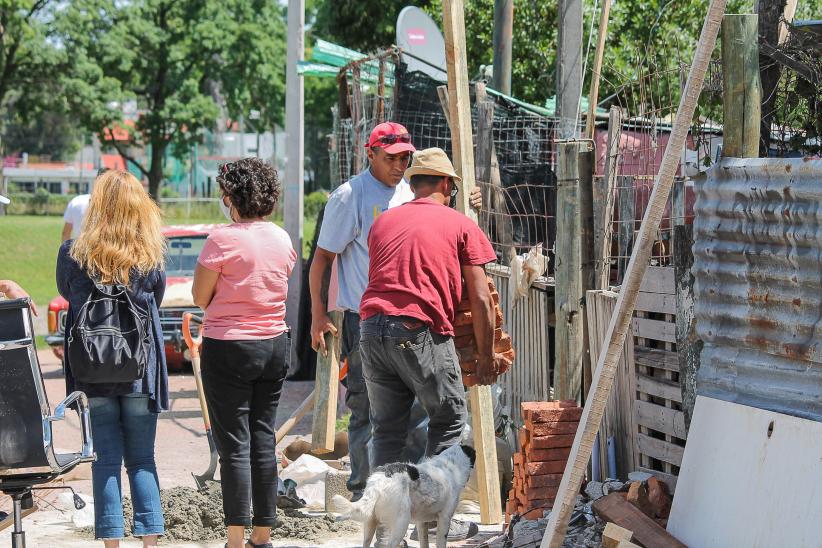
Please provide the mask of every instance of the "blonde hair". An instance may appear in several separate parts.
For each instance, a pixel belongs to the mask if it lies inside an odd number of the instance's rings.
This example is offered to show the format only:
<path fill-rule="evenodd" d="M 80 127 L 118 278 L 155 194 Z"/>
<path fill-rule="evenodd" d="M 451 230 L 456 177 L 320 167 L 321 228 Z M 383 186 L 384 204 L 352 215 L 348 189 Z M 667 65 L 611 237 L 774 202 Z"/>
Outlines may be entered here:
<path fill-rule="evenodd" d="M 70 255 L 91 275 L 103 283 L 128 285 L 132 274 L 137 273 L 144 275 L 153 270 L 163 267 L 166 247 L 166 241 L 161 232 L 162 220 L 160 209 L 145 191 L 141 183 L 131 174 L 125 171 L 114 170 L 103 173 L 96 179 L 80 235 L 72 244 Z"/>

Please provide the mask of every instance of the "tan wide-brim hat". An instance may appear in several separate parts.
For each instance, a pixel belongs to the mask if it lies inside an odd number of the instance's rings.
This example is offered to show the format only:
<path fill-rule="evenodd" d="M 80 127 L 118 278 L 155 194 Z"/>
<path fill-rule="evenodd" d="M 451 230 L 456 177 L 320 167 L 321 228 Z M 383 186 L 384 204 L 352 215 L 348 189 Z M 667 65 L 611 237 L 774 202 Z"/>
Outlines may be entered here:
<path fill-rule="evenodd" d="M 461 178 L 457 175 L 451 162 L 444 150 L 436 147 L 429 148 L 417 151 L 413 156 L 411 165 L 405 172 L 404 177 L 406 181 L 410 181 L 410 178 L 415 175 L 430 175 L 446 177 L 451 177 L 457 183 L 461 183 Z"/>

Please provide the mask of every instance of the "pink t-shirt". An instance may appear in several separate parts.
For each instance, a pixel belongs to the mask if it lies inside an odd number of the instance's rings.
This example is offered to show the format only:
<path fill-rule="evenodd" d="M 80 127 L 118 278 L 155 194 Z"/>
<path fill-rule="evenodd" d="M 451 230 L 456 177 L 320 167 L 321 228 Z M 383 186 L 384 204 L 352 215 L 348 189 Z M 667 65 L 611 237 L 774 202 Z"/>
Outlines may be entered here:
<path fill-rule="evenodd" d="M 297 258 L 289 236 L 283 229 L 271 222 L 255 222 L 251 223 L 233 223 L 216 229 L 209 235 L 198 259 L 199 264 L 213 271 L 220 273 L 213 298 L 206 310 L 204 337 L 225 340 L 252 340 L 276 337 L 287 330 L 285 319 L 288 280 Z"/>

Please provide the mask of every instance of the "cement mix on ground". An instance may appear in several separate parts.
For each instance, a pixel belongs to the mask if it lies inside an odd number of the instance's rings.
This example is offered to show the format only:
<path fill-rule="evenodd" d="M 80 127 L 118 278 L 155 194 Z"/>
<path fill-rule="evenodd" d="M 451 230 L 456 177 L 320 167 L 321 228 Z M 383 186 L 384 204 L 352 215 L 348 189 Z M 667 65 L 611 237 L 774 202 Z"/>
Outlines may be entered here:
<path fill-rule="evenodd" d="M 164 538 L 167 542 L 192 542 L 223 539 L 226 535 L 222 505 L 222 492 L 219 482 L 210 482 L 204 492 L 199 492 L 193 488 L 179 487 L 161 490 L 161 501 L 164 514 L 166 531 Z M 351 535 L 360 532 L 359 524 L 352 521 L 337 521 L 334 517 L 327 515 L 309 515 L 298 510 L 278 510 L 277 515 L 280 524 L 272 530 L 272 539 L 298 539 L 318 543 L 333 537 Z M 129 536 L 133 517 L 133 512 L 130 499 L 124 497 L 123 503 L 127 532 Z"/>

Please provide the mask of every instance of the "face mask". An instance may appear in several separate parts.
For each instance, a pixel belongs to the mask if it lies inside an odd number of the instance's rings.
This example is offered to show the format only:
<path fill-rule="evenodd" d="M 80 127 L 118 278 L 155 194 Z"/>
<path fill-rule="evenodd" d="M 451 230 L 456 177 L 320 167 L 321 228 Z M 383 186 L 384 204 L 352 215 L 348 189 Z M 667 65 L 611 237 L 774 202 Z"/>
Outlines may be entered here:
<path fill-rule="evenodd" d="M 230 224 L 234 222 L 234 221 L 231 215 L 231 207 L 226 205 L 224 200 L 220 198 L 219 205 L 220 209 L 223 214 Z"/>

